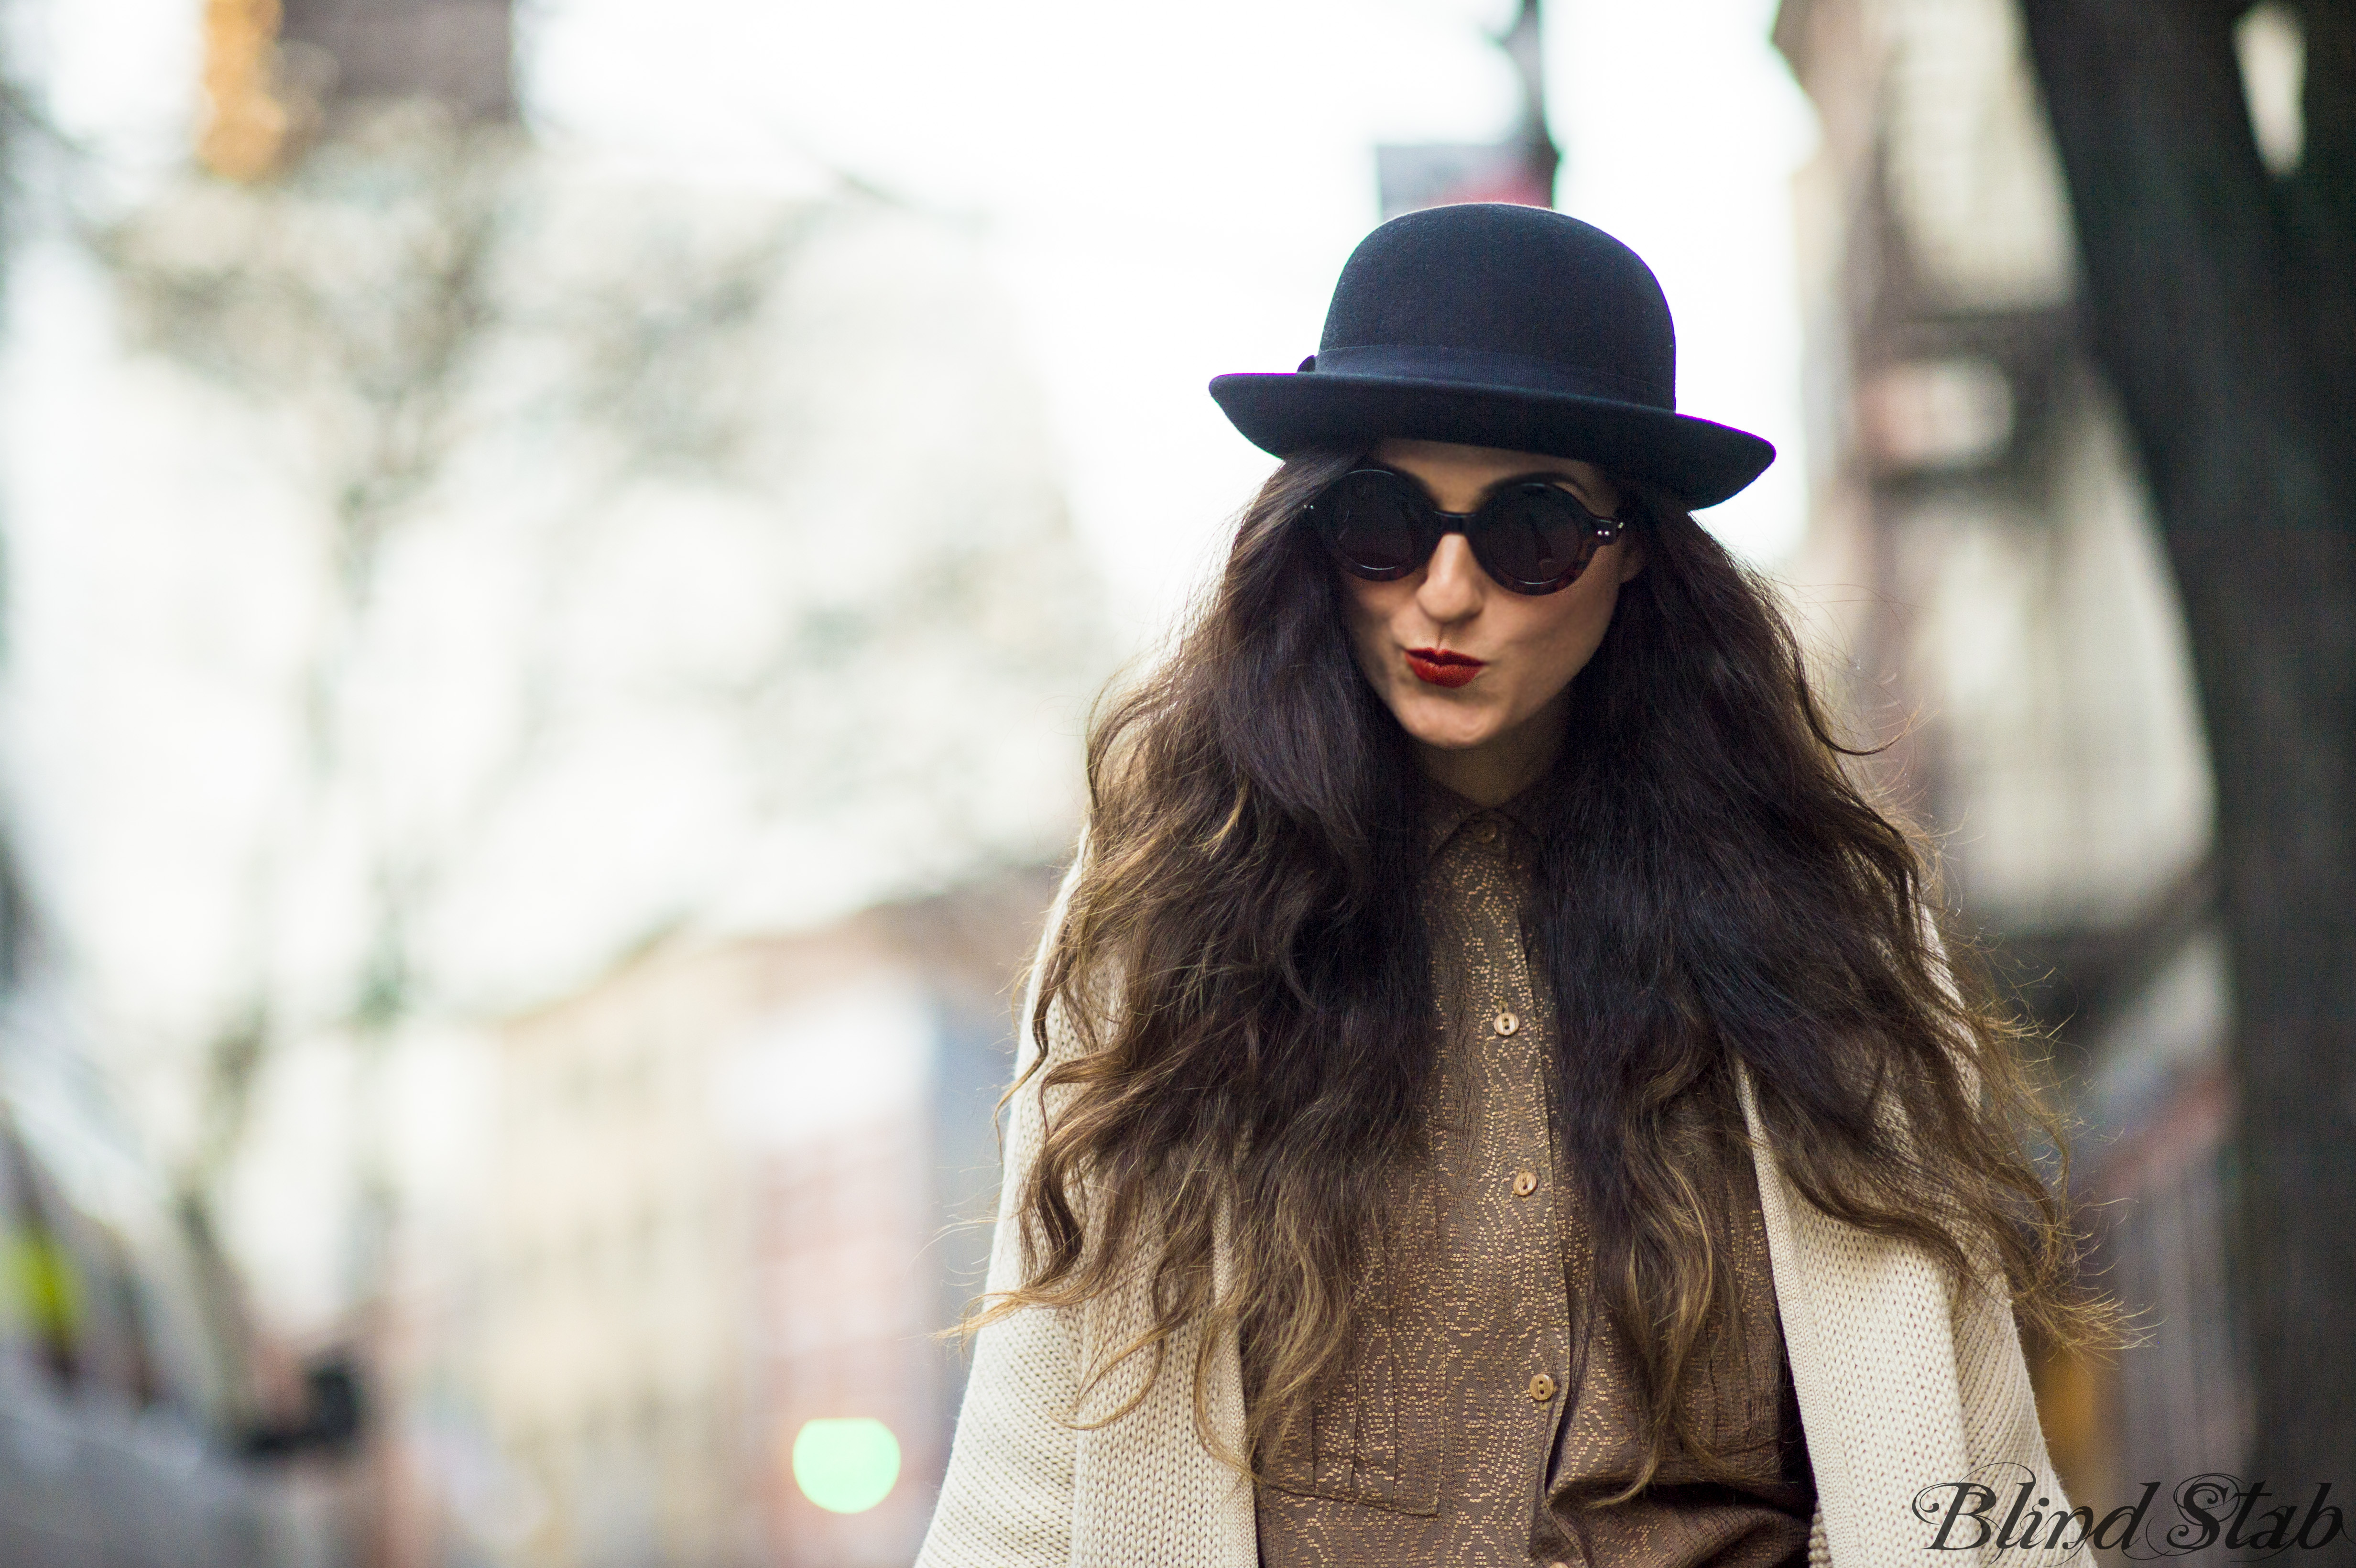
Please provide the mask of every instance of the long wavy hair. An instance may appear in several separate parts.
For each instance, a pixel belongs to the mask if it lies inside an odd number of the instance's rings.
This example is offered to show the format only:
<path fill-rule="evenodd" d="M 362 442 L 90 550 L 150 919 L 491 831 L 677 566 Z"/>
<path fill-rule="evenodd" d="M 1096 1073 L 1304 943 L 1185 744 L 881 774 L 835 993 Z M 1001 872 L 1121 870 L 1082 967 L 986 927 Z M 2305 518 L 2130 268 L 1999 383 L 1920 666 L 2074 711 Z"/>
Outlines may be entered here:
<path fill-rule="evenodd" d="M 1716 1462 L 1682 1397 L 1722 1335 L 1740 1332 L 1726 1233 L 1731 1161 L 1750 1157 L 1733 1064 L 1748 1066 L 1767 1143 L 1804 1200 L 1853 1226 L 1922 1245 L 1967 1288 L 2005 1287 L 2026 1323 L 2062 1345 L 2100 1339 L 2104 1309 L 2077 1288 L 2072 1227 L 2028 1147 L 2062 1138 L 2029 1080 L 2023 1035 L 1968 965 L 1942 957 L 1927 855 L 1858 786 L 1770 592 L 1663 492 L 1626 483 L 1645 567 L 1622 591 L 1605 638 L 1570 689 L 1565 741 L 1544 781 L 1535 934 L 1559 1020 L 1553 1109 L 1596 1246 L 1582 1310 L 1607 1313 L 1633 1349 L 1651 1459 L 1622 1497 L 1646 1484 L 1676 1441 L 1706 1467 Z M 1420 888 L 1425 794 L 1410 742 L 1354 661 L 1337 570 L 1300 517 L 1305 503 L 1359 456 L 1327 451 L 1286 460 L 1243 514 L 1223 575 L 1167 660 L 1098 713 L 1089 741 L 1090 826 L 1065 913 L 1037 975 L 1035 1084 L 1053 1110 L 1016 1200 L 1028 1276 L 980 1317 L 1083 1304 L 1149 1269 L 1151 1325 L 1085 1376 L 1145 1354 L 1151 1385 L 1182 1328 L 1206 1325 L 1193 1371 L 1202 1430 L 1204 1369 L 1218 1331 L 1241 1335 L 1249 1392 L 1245 1466 L 1276 1452 L 1345 1362 L 1355 1293 L 1398 1179 L 1419 1156 L 1420 1113 L 1435 1079 L 1432 982 Z"/>

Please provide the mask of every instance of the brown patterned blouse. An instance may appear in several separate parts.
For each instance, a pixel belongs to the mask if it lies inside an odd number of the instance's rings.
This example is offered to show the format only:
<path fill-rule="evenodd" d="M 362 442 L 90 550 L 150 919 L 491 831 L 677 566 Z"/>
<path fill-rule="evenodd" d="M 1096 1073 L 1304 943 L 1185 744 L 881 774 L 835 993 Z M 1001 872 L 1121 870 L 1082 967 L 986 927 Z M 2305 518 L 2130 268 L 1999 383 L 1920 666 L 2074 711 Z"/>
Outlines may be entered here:
<path fill-rule="evenodd" d="M 1262 1568 L 1590 1564 L 1598 1568 L 1762 1568 L 1804 1563 L 1814 1490 L 1773 1300 L 1754 1173 L 1742 1159 L 1733 1200 L 1735 1271 L 1748 1331 L 1742 1343 L 1721 1342 L 1688 1407 L 1741 1482 L 1705 1481 L 1677 1450 L 1637 1499 L 1601 1509 L 1580 1501 L 1622 1490 L 1640 1463 L 1630 1349 L 1608 1324 L 1598 1324 L 1581 1360 L 1573 1354 L 1571 1292 L 1585 1276 L 1590 1250 L 1547 1106 L 1555 1019 L 1526 944 L 1524 915 L 1536 850 L 1518 800 L 1492 810 L 1437 789 L 1427 891 L 1444 1057 L 1430 1124 L 1430 1158 L 1409 1177 L 1384 1253 L 1360 1284 L 1360 1328 L 1346 1371 L 1292 1447 L 1262 1458 L 1257 1512 Z"/>

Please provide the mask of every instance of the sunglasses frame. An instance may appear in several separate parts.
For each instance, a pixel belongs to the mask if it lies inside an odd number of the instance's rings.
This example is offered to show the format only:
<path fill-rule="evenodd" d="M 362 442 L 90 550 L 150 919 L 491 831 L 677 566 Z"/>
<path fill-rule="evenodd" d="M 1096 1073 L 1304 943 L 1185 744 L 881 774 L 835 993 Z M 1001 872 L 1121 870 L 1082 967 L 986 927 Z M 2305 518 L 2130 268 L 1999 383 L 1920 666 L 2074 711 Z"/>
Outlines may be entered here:
<path fill-rule="evenodd" d="M 1597 515 L 1555 475 L 1538 473 L 1507 477 L 1492 484 L 1472 513 L 1452 513 L 1442 510 L 1420 480 L 1395 469 L 1369 464 L 1339 475 L 1304 506 L 1302 516 L 1312 521 L 1327 550 L 1344 570 L 1367 581 L 1398 581 L 1427 566 L 1440 539 L 1452 531 L 1463 534 L 1478 565 L 1501 589 L 1527 596 L 1544 596 L 1568 588 L 1584 573 L 1597 550 L 1615 543 L 1630 522 L 1625 517 Z M 1543 491 L 1552 504 L 1570 507 L 1576 522 L 1594 541 L 1569 571 L 1542 583 L 1505 576 L 1483 553 L 1483 537 L 1495 523 L 1495 509 L 1508 496 Z M 1385 483 L 1401 486 L 1409 502 L 1417 553 L 1411 564 L 1394 569 L 1372 567 L 1350 559 L 1339 547 L 1339 522 L 1330 507 L 1337 490 L 1354 479 L 1379 475 Z"/>

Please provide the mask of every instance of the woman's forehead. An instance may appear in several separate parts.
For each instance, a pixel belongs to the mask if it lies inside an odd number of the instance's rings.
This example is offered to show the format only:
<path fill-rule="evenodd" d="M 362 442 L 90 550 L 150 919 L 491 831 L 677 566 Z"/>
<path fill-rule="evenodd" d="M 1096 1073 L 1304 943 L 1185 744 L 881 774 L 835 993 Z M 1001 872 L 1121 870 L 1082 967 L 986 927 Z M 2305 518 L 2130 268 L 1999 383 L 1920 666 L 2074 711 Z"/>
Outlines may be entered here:
<path fill-rule="evenodd" d="M 1558 475 L 1602 491 L 1617 493 L 1608 473 L 1589 462 L 1544 453 L 1411 438 L 1384 438 L 1369 454 L 1377 462 L 1414 476 L 1444 498 L 1451 493 L 1460 496 L 1479 492 L 1500 480 L 1533 475 Z"/>
<path fill-rule="evenodd" d="M 1603 472 L 1589 462 L 1549 454 L 1415 438 L 1389 437 L 1378 443 L 1371 455 L 1387 465 L 1412 470 L 1430 468 L 1468 474 L 1481 473 L 1499 475 L 1550 472 L 1583 476 Z"/>

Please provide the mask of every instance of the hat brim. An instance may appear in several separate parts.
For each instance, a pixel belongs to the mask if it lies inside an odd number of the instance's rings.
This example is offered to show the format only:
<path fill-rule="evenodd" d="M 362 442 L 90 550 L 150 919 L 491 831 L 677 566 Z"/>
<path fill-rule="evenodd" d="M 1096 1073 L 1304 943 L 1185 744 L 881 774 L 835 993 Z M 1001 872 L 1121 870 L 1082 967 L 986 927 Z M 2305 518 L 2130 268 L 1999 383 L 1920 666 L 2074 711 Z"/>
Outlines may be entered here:
<path fill-rule="evenodd" d="M 1210 393 L 1237 429 L 1258 447 L 1280 457 L 1319 445 L 1345 445 L 1387 435 L 1450 442 L 1584 460 L 1622 475 L 1659 484 L 1696 509 L 1720 503 L 1751 484 L 1774 460 L 1774 447 L 1762 437 L 1714 422 L 1640 404 L 1581 396 L 1479 386 L 1425 379 L 1312 372 L 1219 375 L 1210 382 Z"/>

